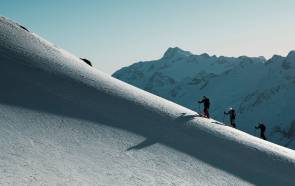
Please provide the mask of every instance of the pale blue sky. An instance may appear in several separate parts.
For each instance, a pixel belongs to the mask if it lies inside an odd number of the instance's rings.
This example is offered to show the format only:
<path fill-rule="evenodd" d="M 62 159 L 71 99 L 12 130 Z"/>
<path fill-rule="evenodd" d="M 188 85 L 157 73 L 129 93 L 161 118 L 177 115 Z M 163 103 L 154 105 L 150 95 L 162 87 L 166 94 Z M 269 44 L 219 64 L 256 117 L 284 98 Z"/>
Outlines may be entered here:
<path fill-rule="evenodd" d="M 8 17 L 24 25 L 37 34 L 80 57 L 88 58 L 94 63 L 95 67 L 110 74 L 121 67 L 126 66 L 138 61 L 151 60 L 160 58 L 168 47 L 179 47 L 197 54 L 204 53 L 231 56 L 247 55 L 252 56 L 264 56 L 268 58 L 275 54 L 287 55 L 289 51 L 295 49 L 295 0 L 289 0 L 159 0 L 30 0 L 1 0 L 0 7 L 0 15 Z"/>

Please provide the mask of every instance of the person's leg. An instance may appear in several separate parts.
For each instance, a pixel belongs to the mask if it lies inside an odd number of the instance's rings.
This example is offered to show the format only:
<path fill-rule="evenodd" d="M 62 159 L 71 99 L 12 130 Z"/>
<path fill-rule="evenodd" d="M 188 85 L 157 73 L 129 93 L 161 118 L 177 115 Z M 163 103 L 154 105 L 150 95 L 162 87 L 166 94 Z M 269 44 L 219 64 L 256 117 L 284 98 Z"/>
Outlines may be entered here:
<path fill-rule="evenodd" d="M 209 115 L 208 108 L 204 108 L 204 113 L 205 117 L 209 118 Z"/>
<path fill-rule="evenodd" d="M 207 113 L 207 118 L 210 118 L 209 112 L 209 108 L 206 109 Z"/>
<path fill-rule="evenodd" d="M 264 134 L 264 131 L 261 130 L 261 134 L 260 135 L 262 139 L 266 140 L 266 138 Z"/>
<path fill-rule="evenodd" d="M 232 123 L 233 128 L 236 128 L 236 124 L 234 123 Z"/>
<path fill-rule="evenodd" d="M 206 108 L 204 106 L 203 111 L 203 116 L 206 117 L 207 117 L 206 112 Z"/>
<path fill-rule="evenodd" d="M 235 119 L 233 118 L 231 118 L 231 124 L 233 128 L 236 128 Z"/>

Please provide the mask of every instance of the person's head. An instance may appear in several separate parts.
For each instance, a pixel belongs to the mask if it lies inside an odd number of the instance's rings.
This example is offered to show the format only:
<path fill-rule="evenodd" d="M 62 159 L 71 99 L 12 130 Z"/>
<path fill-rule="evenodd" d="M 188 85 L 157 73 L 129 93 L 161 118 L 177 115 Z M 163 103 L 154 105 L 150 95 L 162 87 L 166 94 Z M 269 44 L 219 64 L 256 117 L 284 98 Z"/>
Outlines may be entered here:
<path fill-rule="evenodd" d="M 202 97 L 205 99 L 208 97 L 204 96 Z"/>
<path fill-rule="evenodd" d="M 229 107 L 230 112 L 232 110 L 234 109 L 231 107 Z"/>

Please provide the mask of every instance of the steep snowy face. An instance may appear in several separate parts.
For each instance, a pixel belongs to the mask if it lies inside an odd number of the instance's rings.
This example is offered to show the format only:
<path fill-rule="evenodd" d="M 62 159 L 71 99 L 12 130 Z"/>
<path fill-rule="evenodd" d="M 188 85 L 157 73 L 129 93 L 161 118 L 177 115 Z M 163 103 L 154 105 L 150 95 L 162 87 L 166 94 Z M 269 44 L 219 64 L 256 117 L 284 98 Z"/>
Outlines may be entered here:
<path fill-rule="evenodd" d="M 290 51 L 287 56 L 287 59 L 285 59 L 289 62 L 293 61 L 294 63 L 295 59 L 295 51 L 293 50 L 294 51 Z"/>
<path fill-rule="evenodd" d="M 199 111 L 197 100 L 206 95 L 211 99 L 212 105 L 210 110 L 213 117 L 221 120 L 224 119 L 223 111 L 230 107 L 234 107 L 237 111 L 238 116 L 237 120 L 238 124 L 238 128 L 254 135 L 256 135 L 254 127 L 258 122 L 264 122 L 267 127 L 267 132 L 268 140 L 291 148 L 295 148 L 295 131 L 293 126 L 295 121 L 294 112 L 295 104 L 294 100 L 295 90 L 295 52 L 291 51 L 286 58 L 275 54 L 268 62 L 262 57 L 251 57 L 243 56 L 236 58 L 210 56 L 206 54 L 200 55 L 179 55 L 179 57 L 167 58 L 154 61 L 142 62 L 119 70 L 112 75 L 119 79 L 155 94 L 192 109 Z M 166 53 L 170 53 L 168 48 Z"/>
<path fill-rule="evenodd" d="M 273 55 L 272 58 L 271 58 L 266 62 L 269 63 L 282 63 L 285 59 L 285 57 L 278 55 Z"/>
<path fill-rule="evenodd" d="M 290 70 L 295 68 L 295 51 L 290 51 L 287 56 L 285 60 L 282 65 L 285 70 Z"/>
<path fill-rule="evenodd" d="M 155 61 L 143 62 L 136 63 L 128 67 L 123 68 L 112 75 L 119 79 L 147 90 L 152 86 L 157 88 L 157 86 L 154 86 L 153 79 L 155 79 L 155 76 L 162 76 L 163 79 L 169 79 L 171 82 L 175 82 L 172 86 L 175 86 L 175 83 L 180 82 L 188 78 L 194 78 L 200 74 L 214 75 L 218 75 L 226 72 L 232 69 L 237 66 L 241 65 L 245 65 L 255 63 L 262 63 L 266 61 L 262 58 L 252 58 L 244 56 L 237 58 L 220 56 L 222 57 L 210 56 L 208 54 L 194 55 L 189 52 L 180 49 L 176 47 L 177 48 L 169 48 L 161 59 Z M 163 80 L 163 82 L 159 84 L 159 89 L 166 82 Z M 158 84 L 157 82 L 161 81 L 159 78 L 158 81 L 154 83 Z"/>
<path fill-rule="evenodd" d="M 198 117 L 197 113 L 159 97 L 129 85 L 107 75 L 91 67 L 83 61 L 32 33 L 13 22 L 1 17 L 0 22 L 0 123 L 0 185 L 185 185 L 295 185 L 295 154 L 292 150 L 273 144 L 226 126 L 212 119 Z"/>
<path fill-rule="evenodd" d="M 171 62 L 171 60 L 175 60 L 187 57 L 193 55 L 190 52 L 186 51 L 183 50 L 177 47 L 173 48 L 169 48 L 165 53 L 163 57 L 163 59 L 169 59 Z"/>

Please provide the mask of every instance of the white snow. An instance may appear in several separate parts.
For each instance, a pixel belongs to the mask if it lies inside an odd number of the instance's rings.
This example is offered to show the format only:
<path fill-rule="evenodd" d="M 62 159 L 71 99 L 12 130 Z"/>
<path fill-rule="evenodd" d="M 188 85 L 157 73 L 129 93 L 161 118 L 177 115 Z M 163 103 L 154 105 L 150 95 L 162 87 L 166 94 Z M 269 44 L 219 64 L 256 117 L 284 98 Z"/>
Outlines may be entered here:
<path fill-rule="evenodd" d="M 214 120 L 191 116 L 197 113 L 115 79 L 89 66 L 74 56 L 54 46 L 35 34 L 25 31 L 13 22 L 1 17 L 0 22 L 0 169 L 0 185 L 203 185 L 295 185 L 295 153 L 291 150 L 259 139 L 224 125 Z"/>

